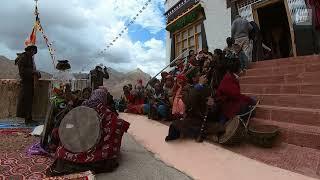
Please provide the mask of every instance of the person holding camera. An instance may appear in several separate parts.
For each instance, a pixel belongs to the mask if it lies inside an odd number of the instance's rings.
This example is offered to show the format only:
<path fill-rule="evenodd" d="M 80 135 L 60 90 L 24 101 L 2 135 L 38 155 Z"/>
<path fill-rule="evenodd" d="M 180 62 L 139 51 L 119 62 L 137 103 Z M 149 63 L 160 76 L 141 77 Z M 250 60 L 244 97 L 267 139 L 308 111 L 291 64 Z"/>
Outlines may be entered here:
<path fill-rule="evenodd" d="M 90 74 L 91 86 L 93 89 L 93 90 L 97 89 L 101 86 L 103 86 L 103 79 L 109 79 L 109 74 L 106 67 L 102 68 L 103 65 L 99 65 L 101 66 L 96 66 L 95 69 L 90 71 Z"/>

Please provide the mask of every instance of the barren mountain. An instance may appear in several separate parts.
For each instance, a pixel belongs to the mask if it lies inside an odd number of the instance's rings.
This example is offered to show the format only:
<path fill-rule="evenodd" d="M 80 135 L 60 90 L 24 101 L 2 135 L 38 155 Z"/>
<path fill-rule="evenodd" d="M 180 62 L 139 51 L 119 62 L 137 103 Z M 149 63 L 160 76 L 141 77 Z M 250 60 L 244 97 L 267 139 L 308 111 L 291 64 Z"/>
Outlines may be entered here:
<path fill-rule="evenodd" d="M 107 80 L 104 80 L 104 84 L 109 90 L 112 95 L 116 98 L 117 98 L 121 97 L 122 93 L 122 89 L 124 85 L 132 84 L 133 86 L 137 84 L 137 80 L 142 79 L 144 85 L 145 84 L 152 78 L 149 74 L 145 73 L 140 69 L 139 68 L 133 71 L 126 73 L 119 72 L 111 68 L 108 68 L 109 76 L 111 77 Z M 18 79 L 19 77 L 18 71 L 18 67 L 15 65 L 13 60 L 9 60 L 9 59 L 3 56 L 0 56 L 0 79 Z M 75 73 L 74 75 L 76 79 L 84 79 L 88 78 L 88 74 L 84 73 L 78 74 L 80 73 Z M 41 72 L 42 78 L 50 78 L 53 76 L 50 74 L 45 72 Z"/>
<path fill-rule="evenodd" d="M 19 77 L 18 71 L 18 67 L 14 64 L 14 61 L 7 58 L 3 56 L 0 56 L 0 79 L 18 79 Z M 41 74 L 42 78 L 46 79 L 51 78 L 51 75 L 49 73 L 43 72 L 41 70 Z"/>
<path fill-rule="evenodd" d="M 110 75 L 110 77 L 108 80 L 104 80 L 104 84 L 107 88 L 108 87 L 110 93 L 116 98 L 117 98 L 121 97 L 122 93 L 122 90 L 123 86 L 130 84 L 134 85 L 137 84 L 137 80 L 141 79 L 143 82 L 143 84 L 146 84 L 151 78 L 151 76 L 149 74 L 145 73 L 140 69 L 139 68 L 135 70 L 125 74 L 123 73 L 121 73 L 113 69 L 109 68 L 108 71 Z"/>

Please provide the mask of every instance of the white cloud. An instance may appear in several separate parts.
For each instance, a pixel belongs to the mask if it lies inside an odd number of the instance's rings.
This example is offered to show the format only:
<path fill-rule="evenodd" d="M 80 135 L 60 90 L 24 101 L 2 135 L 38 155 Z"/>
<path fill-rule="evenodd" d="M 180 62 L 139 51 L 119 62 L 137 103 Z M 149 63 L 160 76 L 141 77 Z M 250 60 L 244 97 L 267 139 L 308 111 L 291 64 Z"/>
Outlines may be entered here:
<path fill-rule="evenodd" d="M 71 60 L 73 70 L 78 71 L 84 66 L 89 63 L 91 68 L 97 63 L 101 62 L 116 69 L 127 71 L 139 68 L 153 75 L 165 65 L 165 45 L 163 39 L 158 39 L 152 38 L 144 42 L 133 42 L 126 31 L 117 41 L 112 48 L 110 48 L 104 56 L 96 59 L 97 53 L 104 49 L 123 28 L 126 22 L 130 21 L 142 7 L 147 0 L 97 0 L 93 2 L 85 0 L 70 0 L 40 1 L 39 2 L 40 17 L 45 31 L 51 41 L 54 41 L 54 45 L 58 59 L 66 58 Z M 33 21 L 33 1 L 17 0 L 4 0 L 0 9 L 0 20 L 2 23 L 0 30 L 0 55 L 4 55 L 14 59 L 15 52 L 23 50 L 23 43 L 27 36 L 30 32 Z M 163 16 L 159 6 L 163 6 L 164 0 L 152 0 L 150 5 L 147 8 L 134 22 L 152 33 L 157 33 L 163 28 L 165 24 Z M 43 41 L 38 33 L 39 46 L 40 50 L 37 56 L 37 65 L 39 69 L 45 70 L 51 72 L 53 69 L 50 61 L 50 57 Z"/>

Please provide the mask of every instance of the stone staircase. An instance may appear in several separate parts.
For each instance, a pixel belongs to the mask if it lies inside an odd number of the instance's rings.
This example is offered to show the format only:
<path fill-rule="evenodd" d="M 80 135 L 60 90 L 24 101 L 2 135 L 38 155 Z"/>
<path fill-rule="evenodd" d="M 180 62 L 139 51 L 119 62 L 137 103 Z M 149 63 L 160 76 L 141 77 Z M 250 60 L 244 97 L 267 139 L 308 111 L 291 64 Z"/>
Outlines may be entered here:
<path fill-rule="evenodd" d="M 320 149 L 320 64 L 320 56 L 307 56 L 303 57 L 280 59 L 253 63 L 251 67 L 240 80 L 242 91 L 244 94 L 257 96 L 262 101 L 257 109 L 256 117 L 252 121 L 252 123 L 259 124 L 271 124 L 279 126 L 281 129 L 281 140 L 286 143 L 316 149 Z"/>
<path fill-rule="evenodd" d="M 245 145 L 236 149 L 229 149 L 252 158 L 269 164 L 317 178 L 320 178 L 320 79 L 320 56 L 305 56 L 301 57 L 272 60 L 253 63 L 245 75 L 240 78 L 241 92 L 250 96 L 256 96 L 260 100 L 260 104 L 257 109 L 256 116 L 252 119 L 251 124 L 265 124 L 280 126 L 280 134 L 279 143 L 275 148 L 269 149 L 263 149 L 255 148 L 249 145 Z"/>

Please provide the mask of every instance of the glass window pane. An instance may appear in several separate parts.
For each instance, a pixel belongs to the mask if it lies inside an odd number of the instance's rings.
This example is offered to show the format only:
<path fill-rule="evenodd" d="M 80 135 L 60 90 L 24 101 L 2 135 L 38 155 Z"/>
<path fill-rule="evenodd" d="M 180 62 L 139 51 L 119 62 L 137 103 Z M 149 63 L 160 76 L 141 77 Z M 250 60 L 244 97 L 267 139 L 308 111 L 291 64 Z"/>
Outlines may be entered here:
<path fill-rule="evenodd" d="M 179 35 L 176 35 L 176 42 L 179 42 L 181 38 L 180 37 L 181 34 L 177 34 Z"/>
<path fill-rule="evenodd" d="M 201 24 L 198 24 L 196 27 L 196 32 L 201 32 Z"/>
<path fill-rule="evenodd" d="M 186 39 L 188 37 L 188 33 L 189 32 L 185 31 L 183 33 L 183 39 Z"/>
<path fill-rule="evenodd" d="M 175 49 L 176 53 L 175 56 L 176 54 L 176 58 L 180 53 L 179 52 L 181 48 L 180 47 L 180 43 L 177 43 L 176 46 L 176 51 Z"/>
<path fill-rule="evenodd" d="M 194 46 L 195 44 L 194 37 L 190 37 L 192 38 L 189 38 L 189 46 Z"/>
<path fill-rule="evenodd" d="M 189 41 L 185 40 L 183 42 L 183 48 L 187 48 L 188 46 L 188 42 Z"/>
<path fill-rule="evenodd" d="M 194 35 L 194 26 L 192 26 L 189 30 L 189 37 Z"/>
<path fill-rule="evenodd" d="M 201 50 L 202 48 L 202 41 L 201 34 L 198 34 L 197 37 L 197 46 L 198 46 L 197 50 Z"/>

